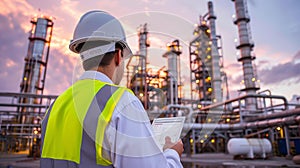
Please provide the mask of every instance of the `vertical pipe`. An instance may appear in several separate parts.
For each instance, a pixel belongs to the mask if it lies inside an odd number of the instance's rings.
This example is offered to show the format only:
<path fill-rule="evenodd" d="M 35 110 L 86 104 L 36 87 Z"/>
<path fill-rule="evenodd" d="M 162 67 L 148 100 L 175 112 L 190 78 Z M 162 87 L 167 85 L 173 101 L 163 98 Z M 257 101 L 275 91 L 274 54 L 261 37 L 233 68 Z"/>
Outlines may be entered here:
<path fill-rule="evenodd" d="M 27 54 L 25 61 L 23 76 L 22 81 L 20 85 L 20 92 L 23 93 L 39 94 L 43 94 L 44 87 L 45 83 L 47 66 L 50 48 L 50 45 L 53 27 L 52 17 L 41 16 L 43 17 L 36 17 L 31 20 L 32 25 L 32 29 L 29 38 L 29 42 Z M 36 112 L 36 108 L 20 108 L 16 109 L 21 113 L 18 119 L 20 123 L 31 123 L 34 121 L 34 117 L 29 117 L 22 113 L 29 112 Z M 33 104 L 37 104 L 42 102 L 36 98 L 20 98 L 18 103 Z"/>
<path fill-rule="evenodd" d="M 290 149 L 290 140 L 289 135 L 288 126 L 284 126 L 284 131 L 286 144 L 287 152 L 287 157 L 290 157 L 291 156 Z"/>
<path fill-rule="evenodd" d="M 196 139 L 195 134 L 195 129 L 192 129 L 192 135 L 193 143 L 192 141 L 193 145 L 193 149 L 191 150 L 193 150 L 193 154 L 196 154 L 196 148 L 195 137 Z M 189 143 L 190 143 L 190 142 L 189 141 Z"/>
<path fill-rule="evenodd" d="M 139 60 L 140 70 L 139 70 L 141 74 L 141 83 L 140 87 L 142 88 L 143 98 L 144 105 L 145 109 L 148 109 L 148 95 L 147 72 L 146 73 L 147 66 L 147 47 L 149 47 L 149 45 L 147 41 L 148 30 L 147 29 L 147 24 L 145 24 L 140 28 L 139 35 L 139 53 L 140 57 Z"/>
<path fill-rule="evenodd" d="M 255 58 L 251 53 L 253 49 L 254 45 L 252 42 L 250 32 L 250 28 L 249 24 L 250 20 L 248 13 L 246 2 L 245 0 L 233 0 L 235 5 L 236 14 L 236 19 L 233 24 L 236 24 L 238 28 L 239 38 L 239 43 L 236 47 L 239 51 L 240 49 L 241 57 L 237 60 L 242 63 L 244 76 L 244 80 L 245 88 L 241 90 L 244 91 L 248 94 L 255 94 L 256 92 L 259 88 L 256 84 L 256 80 L 254 73 L 252 62 Z M 246 106 L 247 110 L 251 111 L 256 110 L 257 103 L 255 98 L 247 98 L 246 101 Z"/>
<path fill-rule="evenodd" d="M 221 84 L 222 80 L 221 80 L 220 61 L 220 56 L 218 52 L 218 47 L 216 33 L 216 26 L 215 24 L 216 16 L 214 15 L 213 4 L 210 0 L 208 3 L 208 17 L 210 32 L 210 38 L 212 43 L 211 47 L 212 53 L 212 83 L 213 93 L 212 102 L 215 103 L 222 102 L 222 93 Z"/>
<path fill-rule="evenodd" d="M 227 74 L 225 74 L 225 78 L 226 92 L 226 100 L 229 100 L 230 98 L 229 94 L 229 90 L 228 81 Z"/>
<path fill-rule="evenodd" d="M 170 103 L 169 101 L 170 104 L 174 104 L 174 92 L 173 94 L 174 90 L 174 86 L 173 88 L 174 84 L 172 79 L 172 75 L 170 78 L 169 76 L 169 85 L 170 91 L 169 89 L 170 98 L 169 96 Z"/>
<path fill-rule="evenodd" d="M 167 45 L 168 51 L 162 56 L 167 58 L 168 66 L 168 72 L 169 84 L 170 88 L 168 93 L 170 102 L 168 103 L 173 104 L 178 104 L 178 76 L 179 72 L 178 65 L 178 59 L 177 59 L 180 55 L 181 54 L 180 45 L 178 40 L 174 40 L 172 43 Z"/>
<path fill-rule="evenodd" d="M 191 69 L 190 72 L 190 96 L 191 100 L 194 100 L 193 91 L 193 79 L 194 79 L 191 65 L 192 63 L 191 64 L 192 59 L 191 56 L 192 58 L 191 51 L 191 44 L 189 47 L 189 53 L 190 53 L 189 57 L 190 69 Z M 192 104 L 192 108 L 195 108 L 193 106 Z"/>
<path fill-rule="evenodd" d="M 239 111 L 240 119 L 240 123 L 241 123 L 245 122 L 243 120 L 243 114 L 241 110 L 242 110 L 241 107 L 241 99 L 238 100 Z"/>
<path fill-rule="evenodd" d="M 271 127 L 270 131 L 269 129 L 269 136 L 270 142 L 273 144 L 271 144 L 273 149 L 276 149 L 275 148 L 275 143 L 274 145 L 275 140 L 274 133 L 274 128 Z M 273 150 L 273 155 L 274 153 L 274 151 L 276 150 Z"/>
<path fill-rule="evenodd" d="M 191 149 L 192 151 L 191 146 L 190 139 L 191 131 L 189 131 L 185 137 L 186 137 L 185 140 L 184 146 L 185 144 L 186 146 L 185 145 L 185 150 L 188 158 L 189 157 L 191 156 Z"/>
<path fill-rule="evenodd" d="M 170 83 L 170 94 L 171 92 L 170 101 L 171 99 L 170 103 L 173 104 L 177 104 L 178 102 L 178 91 L 177 87 L 178 83 L 178 69 L 177 64 L 178 66 L 177 60 L 177 56 L 174 52 L 170 52 L 168 55 L 168 71 Z"/>
<path fill-rule="evenodd" d="M 181 64 L 180 57 L 178 57 L 177 60 L 178 74 L 177 73 L 178 79 L 177 77 L 178 85 L 182 86 L 180 85 L 182 85 L 181 80 Z M 182 87 L 179 88 L 177 85 L 178 94 L 176 100 L 177 100 L 176 104 L 177 104 L 181 103 L 179 101 L 179 97 L 181 100 L 182 96 Z"/>

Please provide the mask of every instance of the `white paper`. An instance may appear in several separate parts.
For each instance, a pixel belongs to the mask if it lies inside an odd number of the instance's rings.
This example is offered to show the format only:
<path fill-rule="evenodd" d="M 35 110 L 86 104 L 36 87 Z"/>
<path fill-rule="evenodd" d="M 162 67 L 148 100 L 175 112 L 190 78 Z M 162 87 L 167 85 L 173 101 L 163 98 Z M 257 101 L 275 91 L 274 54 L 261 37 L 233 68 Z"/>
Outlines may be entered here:
<path fill-rule="evenodd" d="M 185 119 L 185 117 L 171 117 L 167 118 L 157 118 L 153 121 L 152 125 L 154 136 L 156 140 L 162 149 L 165 144 L 165 137 L 168 136 L 172 139 L 170 140 L 175 143 L 176 142 L 179 140 L 184 123 Z"/>

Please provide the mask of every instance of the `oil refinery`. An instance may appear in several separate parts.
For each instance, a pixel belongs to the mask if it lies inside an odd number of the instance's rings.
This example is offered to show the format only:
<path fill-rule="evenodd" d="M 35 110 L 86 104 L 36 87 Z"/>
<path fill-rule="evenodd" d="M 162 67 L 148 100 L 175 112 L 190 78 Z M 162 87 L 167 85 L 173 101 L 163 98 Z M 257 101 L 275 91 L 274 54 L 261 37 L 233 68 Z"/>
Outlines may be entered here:
<path fill-rule="evenodd" d="M 189 65 L 189 87 L 190 97 L 184 97 L 184 84 L 181 72 L 181 60 L 183 56 L 182 45 L 183 41 L 179 39 L 174 39 L 166 44 L 165 51 L 160 59 L 165 61 L 166 65 L 155 70 L 149 66 L 148 50 L 152 47 L 148 36 L 151 32 L 147 24 L 141 21 L 141 26 L 137 29 L 138 41 L 138 52 L 127 61 L 124 79 L 126 84 L 141 101 L 151 121 L 157 117 L 168 117 L 185 116 L 186 120 L 182 136 L 185 149 L 183 162 L 196 162 L 196 156 L 200 154 L 221 153 L 232 156 L 236 159 L 266 159 L 274 157 L 281 157 L 290 158 L 300 154 L 300 104 L 290 104 L 284 96 L 271 94 L 270 90 L 261 90 L 259 82 L 260 74 L 256 73 L 255 62 L 256 56 L 253 51 L 255 45 L 251 37 L 250 18 L 246 0 L 231 0 L 235 10 L 233 24 L 237 27 L 238 36 L 236 49 L 239 54 L 237 61 L 242 66 L 243 80 L 243 86 L 238 97 L 229 97 L 228 80 L 224 63 L 222 36 L 216 31 L 218 26 L 216 22 L 217 16 L 214 10 L 214 4 L 210 0 L 207 4 L 207 12 L 200 16 L 194 30 L 189 30 L 194 39 L 189 41 L 187 54 Z M 47 95 L 43 94 L 45 84 L 47 76 L 47 69 L 52 33 L 54 24 L 52 17 L 44 16 L 37 16 L 30 21 L 32 25 L 24 67 L 23 75 L 20 85 L 20 92 L 16 93 L 8 92 L 0 92 L 0 153 L 28 151 L 28 155 L 35 158 L 39 156 L 41 125 L 41 121 L 51 103 L 56 99 L 58 95 Z"/>

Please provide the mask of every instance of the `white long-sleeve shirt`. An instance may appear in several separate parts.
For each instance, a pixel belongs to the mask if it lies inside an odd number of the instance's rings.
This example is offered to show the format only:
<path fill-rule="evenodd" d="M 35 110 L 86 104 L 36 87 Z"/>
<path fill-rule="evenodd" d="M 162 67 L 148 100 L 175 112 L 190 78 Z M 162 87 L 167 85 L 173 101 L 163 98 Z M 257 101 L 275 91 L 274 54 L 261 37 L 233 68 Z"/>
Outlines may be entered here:
<path fill-rule="evenodd" d="M 165 168 L 182 168 L 179 155 L 174 149 L 168 149 L 163 152 L 158 146 L 154 138 L 150 122 L 146 112 L 140 101 L 137 97 L 126 91 L 125 91 L 115 108 L 110 122 L 107 127 L 105 134 L 105 138 L 103 148 L 108 151 L 108 158 L 116 168 L 130 168 L 134 167 L 151 168 L 156 168 L 160 167 Z M 95 71 L 85 71 L 79 80 L 88 79 L 94 79 L 113 84 L 113 82 L 103 73 Z"/>

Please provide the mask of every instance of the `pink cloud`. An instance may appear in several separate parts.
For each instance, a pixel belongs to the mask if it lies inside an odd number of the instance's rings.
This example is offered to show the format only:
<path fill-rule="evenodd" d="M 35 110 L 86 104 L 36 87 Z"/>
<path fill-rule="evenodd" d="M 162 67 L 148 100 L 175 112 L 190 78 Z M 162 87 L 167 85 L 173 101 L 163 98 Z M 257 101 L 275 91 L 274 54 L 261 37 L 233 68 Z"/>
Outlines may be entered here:
<path fill-rule="evenodd" d="M 7 15 L 13 13 L 22 13 L 22 15 L 29 16 L 31 15 L 31 12 L 35 9 L 32 6 L 25 1 L 23 0 L 3 0 L 1 1 L 0 2 L 0 7 L 1 9 L 0 14 L 5 15 Z"/>
<path fill-rule="evenodd" d="M 7 57 L 6 63 L 6 67 L 9 68 L 13 67 L 17 65 L 14 61 L 8 58 Z"/>

